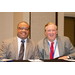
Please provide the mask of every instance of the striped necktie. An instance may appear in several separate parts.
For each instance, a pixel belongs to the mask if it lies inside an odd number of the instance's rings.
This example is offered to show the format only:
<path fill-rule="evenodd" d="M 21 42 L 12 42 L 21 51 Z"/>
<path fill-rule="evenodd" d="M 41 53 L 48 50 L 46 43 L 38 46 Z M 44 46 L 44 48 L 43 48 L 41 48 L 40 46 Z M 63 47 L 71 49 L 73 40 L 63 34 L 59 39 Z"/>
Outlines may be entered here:
<path fill-rule="evenodd" d="M 24 52 L 24 42 L 26 41 L 22 40 L 20 41 L 22 42 L 21 45 L 19 55 L 18 61 L 19 60 L 23 60 Z"/>

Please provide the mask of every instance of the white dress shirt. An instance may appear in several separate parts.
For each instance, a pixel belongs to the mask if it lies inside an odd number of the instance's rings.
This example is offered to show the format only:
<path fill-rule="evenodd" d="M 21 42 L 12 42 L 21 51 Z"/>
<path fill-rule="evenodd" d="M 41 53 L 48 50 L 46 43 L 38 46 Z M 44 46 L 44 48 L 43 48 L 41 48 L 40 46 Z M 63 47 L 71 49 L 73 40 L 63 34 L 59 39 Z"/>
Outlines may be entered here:
<path fill-rule="evenodd" d="M 18 58 L 19 56 L 20 48 L 22 41 L 21 43 L 22 38 L 21 40 L 18 36 L 17 38 L 18 42 Z M 24 43 L 24 55 L 23 60 L 25 60 L 25 53 L 26 49 L 27 39 L 23 40 L 26 41 Z"/>
<path fill-rule="evenodd" d="M 59 57 L 59 53 L 57 40 L 56 38 L 53 42 L 55 43 L 53 44 L 54 50 L 54 58 L 55 58 Z M 50 52 L 51 43 L 48 39 L 49 51 Z"/>

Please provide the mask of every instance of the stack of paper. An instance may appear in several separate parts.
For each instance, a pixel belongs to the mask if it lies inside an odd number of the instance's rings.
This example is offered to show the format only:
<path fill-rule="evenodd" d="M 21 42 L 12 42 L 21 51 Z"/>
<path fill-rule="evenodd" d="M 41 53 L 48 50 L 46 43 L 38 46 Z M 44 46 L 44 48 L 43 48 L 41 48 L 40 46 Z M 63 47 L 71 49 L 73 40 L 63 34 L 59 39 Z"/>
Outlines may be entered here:
<path fill-rule="evenodd" d="M 35 62 L 44 62 L 42 60 L 36 59 L 28 59 L 28 61 Z"/>
<path fill-rule="evenodd" d="M 74 61 L 75 63 L 75 60 L 73 59 L 65 59 L 63 60 L 70 61 Z"/>
<path fill-rule="evenodd" d="M 14 60 L 10 59 L 0 59 L 0 62 L 5 62 L 9 61 L 12 62 Z"/>

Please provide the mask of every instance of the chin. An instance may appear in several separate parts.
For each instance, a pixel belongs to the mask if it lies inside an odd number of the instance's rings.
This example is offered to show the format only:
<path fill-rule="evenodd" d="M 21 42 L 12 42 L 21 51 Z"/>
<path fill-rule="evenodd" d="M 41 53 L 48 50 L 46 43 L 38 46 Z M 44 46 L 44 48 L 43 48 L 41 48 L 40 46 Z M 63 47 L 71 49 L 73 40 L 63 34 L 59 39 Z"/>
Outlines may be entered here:
<path fill-rule="evenodd" d="M 26 39 L 28 37 L 24 36 L 26 37 L 21 37 L 21 39 Z"/>
<path fill-rule="evenodd" d="M 26 39 L 26 37 L 22 37 L 22 39 Z"/>

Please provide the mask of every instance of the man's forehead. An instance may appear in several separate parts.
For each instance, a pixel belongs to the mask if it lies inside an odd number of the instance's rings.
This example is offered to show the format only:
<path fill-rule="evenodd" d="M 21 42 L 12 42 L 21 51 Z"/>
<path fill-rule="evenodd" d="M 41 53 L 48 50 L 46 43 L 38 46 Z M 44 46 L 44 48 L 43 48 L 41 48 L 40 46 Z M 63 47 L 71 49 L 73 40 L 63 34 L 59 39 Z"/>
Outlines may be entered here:
<path fill-rule="evenodd" d="M 28 27 L 30 26 L 26 23 L 21 23 L 17 26 L 20 27 Z"/>
<path fill-rule="evenodd" d="M 50 27 L 55 27 L 55 28 L 57 27 L 53 24 L 47 26 Z"/>

